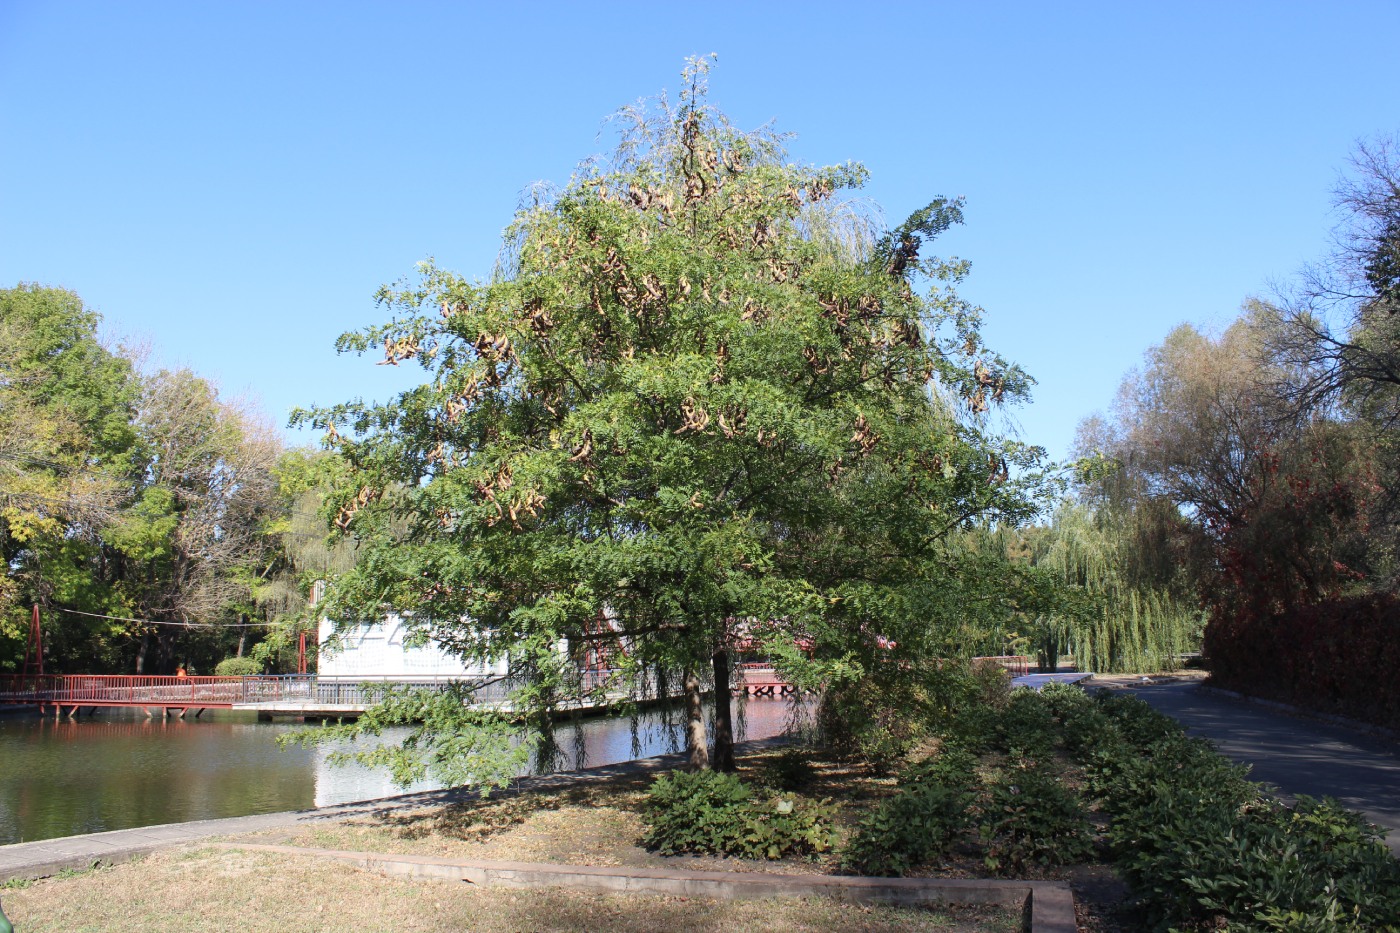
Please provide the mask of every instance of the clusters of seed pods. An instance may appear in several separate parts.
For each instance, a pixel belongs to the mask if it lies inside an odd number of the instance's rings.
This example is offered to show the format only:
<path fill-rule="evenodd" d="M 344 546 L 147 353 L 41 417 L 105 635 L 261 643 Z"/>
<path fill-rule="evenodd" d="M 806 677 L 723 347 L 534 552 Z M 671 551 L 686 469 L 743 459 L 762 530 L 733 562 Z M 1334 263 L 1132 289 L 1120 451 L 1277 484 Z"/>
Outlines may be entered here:
<path fill-rule="evenodd" d="M 339 510 L 334 521 L 335 526 L 342 531 L 347 530 L 356 513 L 371 502 L 377 500 L 382 495 L 381 491 L 366 485 L 361 487 L 356 496 Z"/>
<path fill-rule="evenodd" d="M 862 413 L 857 416 L 855 424 L 855 431 L 850 440 L 857 444 L 862 455 L 869 455 L 881 439 L 881 435 L 873 431 L 866 417 Z"/>

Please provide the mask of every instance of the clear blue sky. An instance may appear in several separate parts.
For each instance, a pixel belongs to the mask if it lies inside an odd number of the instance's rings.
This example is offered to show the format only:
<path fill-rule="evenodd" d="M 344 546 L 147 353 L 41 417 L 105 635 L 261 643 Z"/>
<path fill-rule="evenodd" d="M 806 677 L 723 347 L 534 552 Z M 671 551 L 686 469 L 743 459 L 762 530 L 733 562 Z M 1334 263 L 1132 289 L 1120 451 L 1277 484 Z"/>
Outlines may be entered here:
<path fill-rule="evenodd" d="M 539 178 L 565 182 L 578 160 L 602 148 L 601 121 L 619 106 L 676 85 L 685 55 L 718 52 L 711 99 L 743 127 L 769 121 L 797 134 L 791 154 L 805 162 L 865 161 L 873 176 L 867 192 L 895 223 L 937 194 L 967 196 L 967 222 L 934 250 L 970 259 L 974 270 L 962 294 L 985 306 L 987 341 L 1039 379 L 1034 403 L 1017 415 L 1025 438 L 1064 456 L 1079 418 L 1110 403 L 1121 375 L 1180 321 L 1221 327 L 1249 294 L 1260 294 L 1326 249 L 1331 191 L 1356 139 L 1400 131 L 1400 81 L 1395 68 L 1400 2 L 846 4 L 110 2 L 0 2 L 0 286 L 27 281 L 70 287 L 104 315 L 111 332 L 149 340 L 164 363 L 189 365 L 231 394 L 250 392 L 279 425 L 293 406 L 388 395 L 405 373 L 333 352 L 338 333 L 380 319 L 371 294 L 427 256 L 467 276 L 486 276 L 521 189 Z"/>

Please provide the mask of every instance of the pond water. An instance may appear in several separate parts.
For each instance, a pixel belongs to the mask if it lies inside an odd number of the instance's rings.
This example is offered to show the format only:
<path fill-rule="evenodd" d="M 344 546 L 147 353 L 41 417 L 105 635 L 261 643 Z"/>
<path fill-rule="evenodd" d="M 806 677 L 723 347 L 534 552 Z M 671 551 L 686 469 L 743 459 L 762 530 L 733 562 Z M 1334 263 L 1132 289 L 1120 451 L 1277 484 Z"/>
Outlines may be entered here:
<path fill-rule="evenodd" d="M 27 715 L 0 715 L 0 844 L 149 825 L 324 806 L 403 793 L 382 771 L 327 764 L 328 748 L 278 747 L 276 736 L 316 725 L 257 722 L 253 714 L 208 710 L 200 720 L 148 720 L 138 711 L 115 710 L 73 720 Z M 634 725 L 628 718 L 598 717 L 560 726 L 556 736 L 567 759 L 559 770 L 608 764 L 680 750 L 683 742 L 678 719 L 668 727 L 659 711 L 651 711 Z M 760 739 L 780 734 L 791 723 L 792 707 L 787 701 L 749 699 L 744 708 L 745 739 Z M 437 785 L 425 782 L 409 790 L 435 789 Z M 573 760 L 581 743 L 583 762 Z"/>

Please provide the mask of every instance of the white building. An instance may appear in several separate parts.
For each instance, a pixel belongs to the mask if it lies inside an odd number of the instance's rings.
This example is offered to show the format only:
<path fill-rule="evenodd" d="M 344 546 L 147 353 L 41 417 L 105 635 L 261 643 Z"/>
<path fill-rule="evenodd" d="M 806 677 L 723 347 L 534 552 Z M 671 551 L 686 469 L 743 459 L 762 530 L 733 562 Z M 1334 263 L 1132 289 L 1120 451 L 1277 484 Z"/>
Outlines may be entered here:
<path fill-rule="evenodd" d="M 460 657 L 446 652 L 433 643 L 411 647 L 404 645 L 410 627 L 397 615 L 391 615 L 382 620 L 339 626 L 333 621 L 322 617 L 319 630 L 318 676 L 322 679 L 377 680 L 412 682 L 474 678 L 505 675 L 507 662 L 504 658 L 492 664 L 480 663 L 467 664 Z"/>

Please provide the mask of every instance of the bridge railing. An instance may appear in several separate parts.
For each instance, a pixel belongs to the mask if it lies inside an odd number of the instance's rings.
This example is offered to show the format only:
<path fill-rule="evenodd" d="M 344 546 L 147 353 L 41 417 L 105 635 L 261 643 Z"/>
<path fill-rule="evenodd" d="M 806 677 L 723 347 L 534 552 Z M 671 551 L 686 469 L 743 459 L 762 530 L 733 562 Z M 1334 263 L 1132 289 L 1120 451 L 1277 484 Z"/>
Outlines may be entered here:
<path fill-rule="evenodd" d="M 25 704 L 216 706 L 275 702 L 359 706 L 368 705 L 387 684 L 444 690 L 453 681 L 447 678 L 400 680 L 365 678 L 321 679 L 314 675 L 200 676 L 143 675 L 0 675 L 0 703 Z M 467 682 L 476 685 L 473 695 L 480 703 L 504 700 L 510 687 L 499 679 L 481 679 Z"/>
<path fill-rule="evenodd" d="M 200 700 L 214 706 L 244 702 L 249 690 L 249 682 L 260 678 L 205 676 L 133 675 L 90 675 L 48 674 L 44 675 L 8 675 L 0 677 L 0 702 L 23 703 L 126 704 L 130 705 L 195 704 Z"/>
<path fill-rule="evenodd" d="M 489 703 L 505 701 L 512 686 L 501 678 L 420 678 L 416 679 L 351 677 L 339 678 L 314 678 L 306 698 L 310 702 L 327 705 L 364 706 L 372 704 L 386 687 L 408 687 L 422 689 L 446 689 L 455 683 L 463 683 L 470 689 L 473 700 L 479 703 Z"/>
<path fill-rule="evenodd" d="M 994 665 L 1002 667 L 1014 676 L 1023 676 L 1030 672 L 1031 660 L 1026 656 L 988 656 L 986 657 L 976 657 L 972 659 L 973 665 Z"/>

